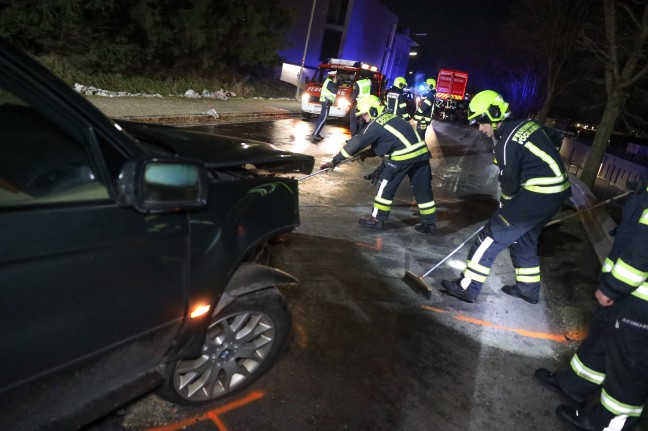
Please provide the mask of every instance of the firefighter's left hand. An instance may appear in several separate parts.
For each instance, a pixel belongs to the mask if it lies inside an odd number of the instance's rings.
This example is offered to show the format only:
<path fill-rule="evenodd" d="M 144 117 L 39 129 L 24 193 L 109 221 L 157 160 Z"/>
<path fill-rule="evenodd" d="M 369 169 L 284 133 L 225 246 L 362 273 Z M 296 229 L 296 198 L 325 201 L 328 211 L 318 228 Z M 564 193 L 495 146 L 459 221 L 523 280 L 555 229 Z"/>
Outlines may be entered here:
<path fill-rule="evenodd" d="M 363 151 L 358 155 L 360 155 L 359 159 L 364 162 L 367 158 L 374 157 L 376 157 L 376 155 L 373 150 L 374 149 L 370 149 Z"/>
<path fill-rule="evenodd" d="M 327 169 L 332 170 L 335 168 L 335 164 L 332 162 L 329 162 L 325 163 L 320 166 L 320 170 L 322 170 Z"/>
<path fill-rule="evenodd" d="M 600 289 L 596 289 L 595 296 L 597 300 L 602 307 L 609 307 L 613 305 L 614 305 L 614 300 L 607 297 Z"/>

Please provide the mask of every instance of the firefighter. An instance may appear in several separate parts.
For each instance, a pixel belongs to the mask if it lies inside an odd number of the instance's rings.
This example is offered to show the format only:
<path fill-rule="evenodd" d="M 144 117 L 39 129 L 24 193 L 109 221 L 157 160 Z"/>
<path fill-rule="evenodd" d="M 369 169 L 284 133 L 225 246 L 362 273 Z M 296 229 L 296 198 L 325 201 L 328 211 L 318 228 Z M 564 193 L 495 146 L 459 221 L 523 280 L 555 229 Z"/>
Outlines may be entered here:
<path fill-rule="evenodd" d="M 389 157 L 378 181 L 378 190 L 374 200 L 372 216 L 359 218 L 359 224 L 365 228 L 382 229 L 389 215 L 394 197 L 398 187 L 403 179 L 408 176 L 419 210 L 421 222 L 414 227 L 419 232 L 432 234 L 436 229 L 436 209 L 431 185 L 432 177 L 429 160 L 431 156 L 423 139 L 407 122 L 393 114 L 386 113 L 380 99 L 372 94 L 359 100 L 356 115 L 362 116 L 368 124 L 361 133 L 351 138 L 331 161 L 322 165 L 321 169 L 332 169 L 340 162 L 370 145 L 373 155 Z"/>
<path fill-rule="evenodd" d="M 323 138 L 320 134 L 324 124 L 327 120 L 330 108 L 335 102 L 338 89 L 337 80 L 337 70 L 333 70 L 329 72 L 322 86 L 320 97 L 321 109 L 319 118 L 312 136 L 313 142 L 321 141 Z"/>
<path fill-rule="evenodd" d="M 354 83 L 352 92 L 351 97 L 351 104 L 349 110 L 350 131 L 352 136 L 356 135 L 360 132 L 359 118 L 355 116 L 356 109 L 358 100 L 365 96 L 370 95 L 371 91 L 372 81 L 368 78 L 362 78 Z"/>
<path fill-rule="evenodd" d="M 403 89 L 408 85 L 404 77 L 397 77 L 394 81 L 394 85 L 389 89 L 385 96 L 386 112 L 395 114 L 407 121 L 411 120 L 411 116 L 407 108 L 406 97 L 403 93 Z"/>
<path fill-rule="evenodd" d="M 556 414 L 561 420 L 580 430 L 626 430 L 638 421 L 648 396 L 648 281 L 648 192 L 645 182 L 638 193 L 631 195 L 624 206 L 621 221 L 617 229 L 611 250 L 604 262 L 600 282 L 594 296 L 600 305 L 590 326 L 588 334 L 571 360 L 569 368 L 556 374 L 542 368 L 535 371 L 535 376 L 543 386 L 562 395 L 569 404 L 557 407 Z M 601 388 L 599 399 L 584 406 L 590 395 Z"/>
<path fill-rule="evenodd" d="M 497 139 L 495 147 L 495 162 L 499 169 L 499 180 L 501 192 L 500 207 L 492 216 L 476 239 L 469 252 L 465 269 L 459 279 L 441 281 L 446 293 L 466 302 L 474 302 L 489 274 L 493 261 L 500 252 L 508 247 L 515 270 L 516 284 L 502 286 L 502 292 L 533 304 L 538 303 L 540 286 L 540 270 L 537 249 L 538 238 L 544 226 L 559 210 L 563 203 L 572 193 L 559 152 L 540 124 L 531 120 L 516 121 L 509 119 L 508 103 L 495 91 L 487 90 L 476 94 L 469 104 L 468 120 L 472 123 L 479 122 L 479 131 L 488 137 Z"/>
<path fill-rule="evenodd" d="M 432 78 L 426 79 L 426 89 L 427 93 L 426 97 L 417 108 L 415 112 L 414 119 L 416 122 L 416 127 L 418 132 L 421 136 L 425 136 L 426 129 L 429 124 L 431 124 L 435 101 L 436 93 L 436 80 Z"/>

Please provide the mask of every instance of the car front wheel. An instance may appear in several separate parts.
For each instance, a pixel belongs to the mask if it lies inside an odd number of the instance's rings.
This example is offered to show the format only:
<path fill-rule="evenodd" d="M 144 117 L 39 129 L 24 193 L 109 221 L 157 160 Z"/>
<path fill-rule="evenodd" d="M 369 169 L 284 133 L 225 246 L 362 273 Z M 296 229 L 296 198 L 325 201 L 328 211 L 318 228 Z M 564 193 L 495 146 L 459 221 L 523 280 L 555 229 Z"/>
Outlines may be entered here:
<path fill-rule="evenodd" d="M 292 318 L 281 293 L 275 288 L 269 288 L 239 297 L 217 315 L 213 317 L 206 334 L 201 357 L 178 360 L 170 369 L 167 378 L 167 390 L 162 394 L 173 401 L 185 404 L 211 401 L 240 390 L 248 386 L 271 368 L 278 360 L 288 341 L 292 323 Z"/>

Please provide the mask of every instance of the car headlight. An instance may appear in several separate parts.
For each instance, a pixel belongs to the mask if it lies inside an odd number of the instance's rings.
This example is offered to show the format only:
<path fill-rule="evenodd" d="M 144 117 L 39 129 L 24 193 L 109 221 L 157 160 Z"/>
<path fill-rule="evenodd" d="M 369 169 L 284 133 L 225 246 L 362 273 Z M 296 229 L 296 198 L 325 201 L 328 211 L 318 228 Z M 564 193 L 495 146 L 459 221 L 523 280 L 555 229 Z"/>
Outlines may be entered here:
<path fill-rule="evenodd" d="M 337 101 L 337 106 L 342 109 L 348 109 L 350 105 L 350 101 L 348 99 L 344 98 L 338 98 Z"/>

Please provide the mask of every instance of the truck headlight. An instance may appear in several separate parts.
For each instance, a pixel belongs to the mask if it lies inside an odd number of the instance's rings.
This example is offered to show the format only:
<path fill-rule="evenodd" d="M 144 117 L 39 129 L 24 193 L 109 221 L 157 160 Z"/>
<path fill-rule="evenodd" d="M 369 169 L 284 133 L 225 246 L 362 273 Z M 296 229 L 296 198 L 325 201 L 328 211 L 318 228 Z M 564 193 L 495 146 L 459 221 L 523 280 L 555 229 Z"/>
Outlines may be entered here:
<path fill-rule="evenodd" d="M 301 100 L 303 104 L 308 103 L 310 96 L 308 93 L 304 93 L 301 98 Z"/>
<path fill-rule="evenodd" d="M 339 108 L 344 109 L 348 109 L 350 105 L 350 101 L 348 99 L 344 98 L 338 98 L 336 103 Z"/>

